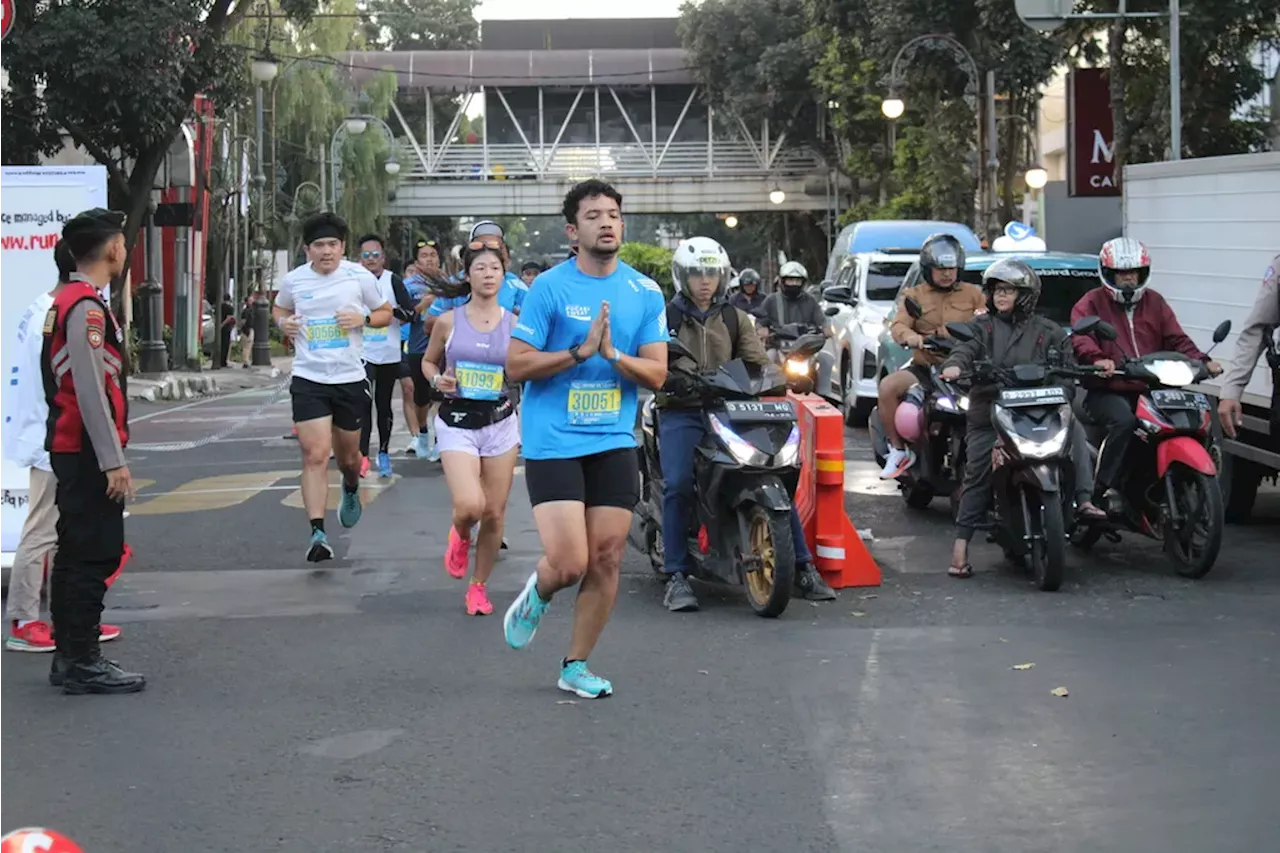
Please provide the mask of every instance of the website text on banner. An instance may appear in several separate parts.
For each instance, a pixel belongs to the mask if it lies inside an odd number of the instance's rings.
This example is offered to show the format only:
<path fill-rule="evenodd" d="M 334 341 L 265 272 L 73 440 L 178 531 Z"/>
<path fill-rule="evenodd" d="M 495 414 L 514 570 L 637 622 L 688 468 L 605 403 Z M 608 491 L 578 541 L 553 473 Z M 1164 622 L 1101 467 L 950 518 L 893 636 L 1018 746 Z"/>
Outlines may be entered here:
<path fill-rule="evenodd" d="M 844 425 L 842 413 L 816 395 L 788 393 L 788 398 L 795 407 L 801 433 L 801 470 L 795 500 L 815 566 L 831 588 L 880 586 L 882 578 L 880 570 L 847 514 L 844 499 Z"/>
<path fill-rule="evenodd" d="M 38 366 L 21 367 L 28 361 L 18 356 L 19 327 L 29 306 L 40 294 L 51 290 L 58 276 L 52 253 L 64 223 L 81 211 L 107 205 L 107 173 L 103 166 L 65 167 L 4 167 L 0 172 L 0 254 L 0 345 L 0 370 L 4 375 L 3 416 L 4 453 L 0 474 L 0 548 L 7 566 L 16 550 L 27 511 L 28 469 L 11 458 L 8 436 L 17 430 L 10 429 L 32 413 L 20 411 L 9 402 L 17 397 L 20 383 L 41 383 Z M 35 329 L 25 329 L 26 334 L 41 334 L 40 318 Z"/>

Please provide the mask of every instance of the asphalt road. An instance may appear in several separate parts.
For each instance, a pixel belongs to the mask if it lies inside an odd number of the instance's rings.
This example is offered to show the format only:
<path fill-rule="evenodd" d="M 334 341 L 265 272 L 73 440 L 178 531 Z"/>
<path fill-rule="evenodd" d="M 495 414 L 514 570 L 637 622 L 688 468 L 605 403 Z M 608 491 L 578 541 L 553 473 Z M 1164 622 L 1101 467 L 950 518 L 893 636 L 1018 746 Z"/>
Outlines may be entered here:
<path fill-rule="evenodd" d="M 439 466 L 398 456 L 392 483 L 367 482 L 365 518 L 351 532 L 329 523 L 340 559 L 318 573 L 302 561 L 307 526 L 297 502 L 297 449 L 289 434 L 288 403 L 277 403 L 220 442 L 177 453 L 135 449 L 131 469 L 144 486 L 127 525 L 136 558 L 109 596 L 107 619 L 125 627 L 111 655 L 150 677 L 146 693 L 122 697 L 67 697 L 45 684 L 46 655 L 3 654 L 3 826 L 52 825 L 95 853 L 158 851 L 574 851 L 934 851 L 1244 853 L 1273 849 L 1279 825 L 1273 782 L 1280 757 L 1280 642 L 1279 499 L 1263 499 L 1260 524 L 1230 529 L 1219 567 L 1201 583 L 1178 579 L 1151 545 L 1126 542 L 1074 560 L 1070 580 L 1059 594 L 1037 594 L 985 544 L 975 554 L 976 578 L 960 582 L 944 576 L 950 533 L 941 503 L 915 513 L 875 477 L 861 437 L 849 433 L 847 506 L 885 573 L 880 588 L 844 590 L 835 604 L 794 603 L 779 621 L 754 618 L 737 589 L 703 589 L 701 613 L 668 615 L 646 565 L 629 553 L 618 608 L 592 663 L 618 691 L 609 701 L 580 701 L 556 690 L 557 665 L 567 641 L 569 600 L 557 600 L 531 648 L 515 653 L 502 640 L 499 617 L 465 618 L 460 587 L 440 567 L 449 511 Z M 267 391 L 193 404 L 135 407 L 135 444 L 190 441 L 225 430 L 271 401 Z M 510 544 L 490 586 L 500 615 L 530 571 L 539 552 L 522 478 L 517 477 L 507 524 Z"/>

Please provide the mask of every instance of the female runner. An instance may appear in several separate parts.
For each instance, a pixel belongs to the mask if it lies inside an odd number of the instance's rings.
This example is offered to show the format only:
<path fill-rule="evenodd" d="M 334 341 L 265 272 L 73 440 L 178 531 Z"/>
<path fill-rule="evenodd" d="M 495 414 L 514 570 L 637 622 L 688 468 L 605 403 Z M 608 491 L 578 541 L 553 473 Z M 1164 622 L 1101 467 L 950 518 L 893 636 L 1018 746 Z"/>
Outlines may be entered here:
<path fill-rule="evenodd" d="M 506 391 L 505 370 L 506 356 L 515 317 L 497 303 L 505 270 L 500 252 L 475 241 L 464 252 L 463 273 L 472 290 L 470 300 L 437 318 L 422 365 L 423 375 L 445 397 L 435 421 L 438 448 L 453 502 L 452 520 L 444 561 L 446 570 L 454 578 L 463 579 L 469 566 L 473 526 L 478 522 L 475 570 L 464 599 L 468 615 L 489 615 L 493 609 L 485 589 L 502 542 L 503 520 L 518 453 L 520 438 L 518 419 Z"/>

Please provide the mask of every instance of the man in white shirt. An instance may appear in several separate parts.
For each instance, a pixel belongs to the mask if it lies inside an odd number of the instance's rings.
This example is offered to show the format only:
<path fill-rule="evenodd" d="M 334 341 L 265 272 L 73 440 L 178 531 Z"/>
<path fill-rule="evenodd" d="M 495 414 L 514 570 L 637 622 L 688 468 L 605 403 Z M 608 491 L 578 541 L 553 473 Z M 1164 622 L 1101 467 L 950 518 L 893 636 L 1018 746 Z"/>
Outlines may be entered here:
<path fill-rule="evenodd" d="M 360 431 L 369 407 L 369 391 L 363 354 L 363 328 L 386 328 L 394 318 L 390 302 L 382 296 L 378 281 L 364 268 L 344 260 L 348 228 L 346 222 L 329 211 L 307 218 L 302 230 L 309 263 L 290 271 L 281 281 L 273 311 L 278 327 L 296 343 L 291 386 L 293 416 L 303 457 L 302 497 L 312 531 L 306 560 L 319 563 L 335 556 L 324 529 L 328 489 L 327 464 L 332 450 L 343 478 L 339 520 L 347 529 L 357 524 L 362 512 L 359 490 L 361 462 Z"/>
<path fill-rule="evenodd" d="M 5 457 L 29 469 L 28 512 L 12 569 L 5 616 L 7 626 L 5 647 L 11 651 L 49 653 L 56 649 L 49 623 L 39 619 L 41 591 L 57 545 L 56 481 L 52 469 L 49 453 L 45 448 L 49 412 L 40 366 L 44 322 L 58 292 L 76 270 L 75 260 L 60 239 L 53 250 L 58 272 L 58 282 L 52 291 L 40 295 L 27 310 L 19 324 L 15 361 L 4 405 L 6 416 L 3 431 Z M 101 624 L 100 641 L 115 639 L 121 634 L 117 626 Z"/>

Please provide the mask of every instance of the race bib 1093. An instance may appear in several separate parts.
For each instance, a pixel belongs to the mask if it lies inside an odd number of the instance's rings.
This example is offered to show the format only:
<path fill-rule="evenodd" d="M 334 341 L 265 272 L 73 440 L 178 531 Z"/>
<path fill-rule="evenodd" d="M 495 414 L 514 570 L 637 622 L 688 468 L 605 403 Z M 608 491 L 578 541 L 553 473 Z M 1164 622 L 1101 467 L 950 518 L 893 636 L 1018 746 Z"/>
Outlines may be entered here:
<path fill-rule="evenodd" d="M 504 388 L 505 375 L 503 366 L 464 361 L 455 363 L 455 375 L 459 396 L 466 399 L 483 400 L 498 400 Z"/>

